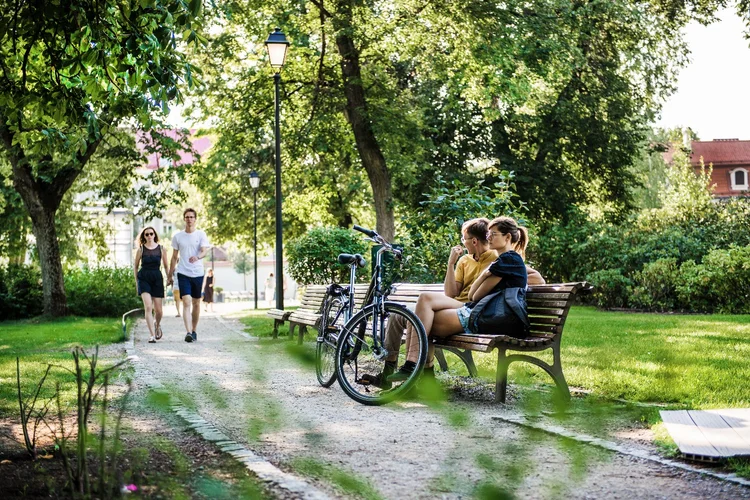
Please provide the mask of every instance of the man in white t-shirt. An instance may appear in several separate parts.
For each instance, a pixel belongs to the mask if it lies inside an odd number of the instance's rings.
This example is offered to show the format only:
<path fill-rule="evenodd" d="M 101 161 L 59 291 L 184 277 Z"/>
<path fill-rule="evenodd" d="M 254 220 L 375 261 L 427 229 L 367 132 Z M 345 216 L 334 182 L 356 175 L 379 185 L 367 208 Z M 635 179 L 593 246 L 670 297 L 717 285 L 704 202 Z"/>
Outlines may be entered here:
<path fill-rule="evenodd" d="M 169 275 L 168 285 L 173 283 L 172 277 L 176 267 L 177 278 L 183 306 L 183 321 L 186 329 L 185 342 L 197 342 L 196 330 L 199 321 L 201 296 L 204 274 L 204 268 L 201 260 L 206 256 L 211 246 L 205 233 L 196 229 L 197 212 L 191 208 L 187 208 L 182 215 L 185 221 L 185 230 L 175 234 L 172 239 L 173 252 L 168 277 Z"/>

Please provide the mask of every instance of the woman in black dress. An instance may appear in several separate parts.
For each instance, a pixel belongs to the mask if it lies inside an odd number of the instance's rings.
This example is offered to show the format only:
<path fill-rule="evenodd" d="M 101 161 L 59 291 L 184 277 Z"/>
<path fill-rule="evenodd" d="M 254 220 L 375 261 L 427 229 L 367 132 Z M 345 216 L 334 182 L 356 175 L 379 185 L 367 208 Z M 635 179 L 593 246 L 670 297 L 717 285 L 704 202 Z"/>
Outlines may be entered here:
<path fill-rule="evenodd" d="M 203 291 L 204 311 L 207 311 L 210 303 L 211 312 L 213 312 L 213 304 L 214 300 L 213 297 L 215 285 L 215 282 L 213 269 L 208 269 L 207 273 L 204 278 Z"/>
<path fill-rule="evenodd" d="M 141 296 L 144 306 L 146 320 L 150 335 L 148 343 L 153 343 L 162 338 L 162 330 L 160 324 L 162 317 L 162 300 L 164 296 L 164 283 L 160 265 L 162 263 L 167 270 L 167 254 L 158 243 L 158 235 L 153 227 L 145 227 L 139 236 L 140 245 L 136 253 L 134 265 L 134 272 L 136 283 L 137 293 Z"/>

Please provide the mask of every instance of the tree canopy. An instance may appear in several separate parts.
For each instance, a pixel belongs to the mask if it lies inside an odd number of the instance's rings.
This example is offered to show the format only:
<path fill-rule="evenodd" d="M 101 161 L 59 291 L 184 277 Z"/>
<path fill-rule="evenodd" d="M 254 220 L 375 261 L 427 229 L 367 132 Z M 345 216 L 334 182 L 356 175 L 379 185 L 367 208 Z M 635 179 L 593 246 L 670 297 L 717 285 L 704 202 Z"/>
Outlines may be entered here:
<path fill-rule="evenodd" d="M 144 0 L 137 2 L 74 0 L 66 2 L 4 2 L 0 15 L 0 146 L 10 168 L 9 176 L 31 220 L 42 270 L 44 289 L 44 312 L 51 315 L 65 314 L 67 310 L 55 216 L 66 194 L 98 152 L 114 171 L 118 165 L 131 165 L 134 142 L 127 147 L 113 138 L 119 126 L 148 131 L 159 129 L 158 115 L 168 112 L 168 102 L 181 100 L 182 87 L 191 84 L 194 69 L 183 53 L 187 43 L 200 41 L 196 31 L 202 4 L 200 0 Z M 166 157 L 174 155 L 175 143 L 153 132 L 151 147 L 167 149 Z"/>
<path fill-rule="evenodd" d="M 271 232 L 273 83 L 262 43 L 275 24 L 282 27 L 292 43 L 283 73 L 282 142 L 285 228 L 294 236 L 313 223 L 346 225 L 364 215 L 363 205 L 376 213 L 379 232 L 395 229 L 395 210 L 418 210 L 438 178 L 493 186 L 502 170 L 514 170 L 516 187 L 532 218 L 565 219 L 576 207 L 594 203 L 604 206 L 613 218 L 633 208 L 632 188 L 639 183 L 638 162 L 649 124 L 658 112 L 662 100 L 673 90 L 678 71 L 687 61 L 687 51 L 680 29 L 693 18 L 708 23 L 723 1 L 699 0 L 689 2 L 616 0 L 608 2 L 554 0 L 498 3 L 465 1 L 277 2 L 271 5 L 255 0 L 236 0 L 223 3 L 206 51 L 198 59 L 206 71 L 206 86 L 197 105 L 197 115 L 212 119 L 217 139 L 215 154 L 197 182 L 222 209 L 215 225 L 225 239 L 249 233 L 247 174 L 254 168 L 267 180 L 261 188 L 262 235 Z M 307 211 L 295 209 L 300 199 L 306 201 Z"/>

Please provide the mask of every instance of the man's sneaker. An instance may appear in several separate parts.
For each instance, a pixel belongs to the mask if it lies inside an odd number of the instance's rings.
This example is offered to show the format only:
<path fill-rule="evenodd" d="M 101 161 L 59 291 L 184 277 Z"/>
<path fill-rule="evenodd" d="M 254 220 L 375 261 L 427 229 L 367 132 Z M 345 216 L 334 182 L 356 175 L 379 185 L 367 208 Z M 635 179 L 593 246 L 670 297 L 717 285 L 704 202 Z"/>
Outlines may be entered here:
<path fill-rule="evenodd" d="M 416 363 L 410 361 L 406 361 L 396 372 L 386 377 L 387 382 L 396 382 L 403 381 L 409 378 L 412 373 L 416 367 Z"/>
<path fill-rule="evenodd" d="M 185 342 L 193 342 L 193 337 L 191 333 L 189 331 L 184 338 Z"/>
<path fill-rule="evenodd" d="M 194 330 L 191 334 L 192 340 L 193 342 L 197 342 L 197 334 Z"/>
<path fill-rule="evenodd" d="M 387 379 L 390 375 L 394 373 L 396 366 L 395 362 L 386 362 L 383 371 L 375 375 L 367 374 L 363 374 L 358 381 L 360 384 L 367 385 L 373 385 L 381 389 L 386 390 L 390 389 L 392 386 L 392 382 Z"/>

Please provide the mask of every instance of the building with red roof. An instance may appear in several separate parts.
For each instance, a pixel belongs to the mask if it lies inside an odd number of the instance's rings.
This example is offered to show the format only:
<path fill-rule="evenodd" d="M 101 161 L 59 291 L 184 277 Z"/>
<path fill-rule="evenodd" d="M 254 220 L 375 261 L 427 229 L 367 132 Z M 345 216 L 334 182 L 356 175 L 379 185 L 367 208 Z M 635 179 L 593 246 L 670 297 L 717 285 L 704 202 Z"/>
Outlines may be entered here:
<path fill-rule="evenodd" d="M 712 141 L 692 141 L 690 160 L 693 167 L 699 172 L 702 159 L 704 166 L 712 165 L 712 181 L 715 186 L 713 194 L 715 198 L 726 198 L 736 196 L 750 196 L 749 178 L 750 174 L 750 140 L 728 139 L 716 139 Z"/>

